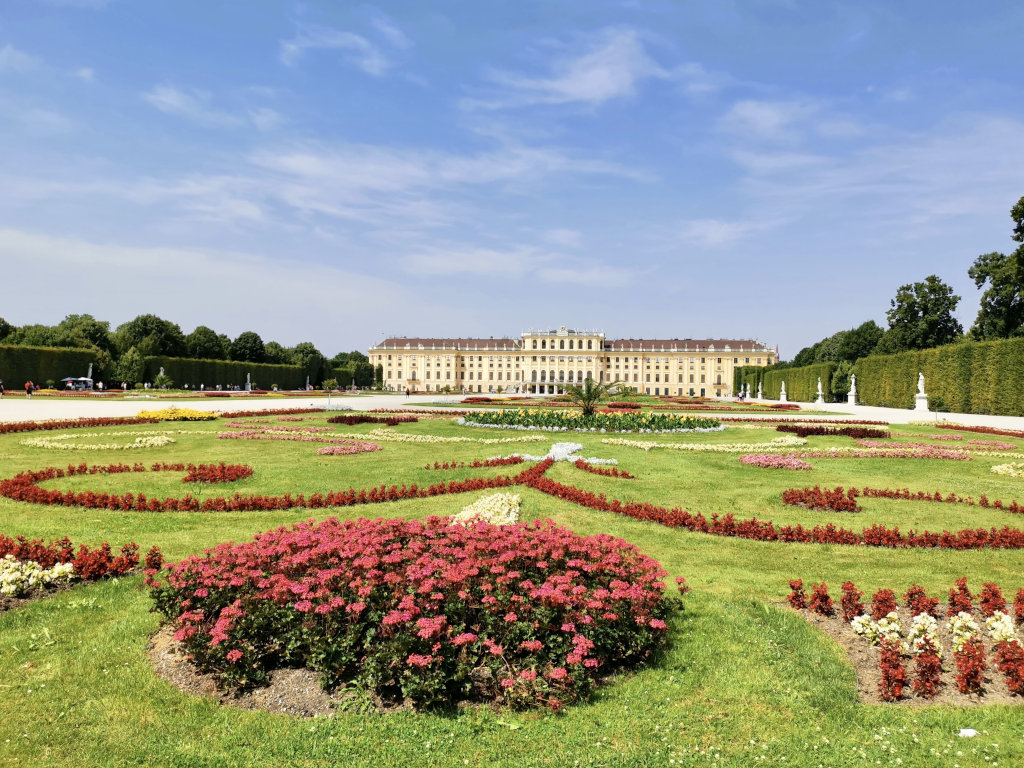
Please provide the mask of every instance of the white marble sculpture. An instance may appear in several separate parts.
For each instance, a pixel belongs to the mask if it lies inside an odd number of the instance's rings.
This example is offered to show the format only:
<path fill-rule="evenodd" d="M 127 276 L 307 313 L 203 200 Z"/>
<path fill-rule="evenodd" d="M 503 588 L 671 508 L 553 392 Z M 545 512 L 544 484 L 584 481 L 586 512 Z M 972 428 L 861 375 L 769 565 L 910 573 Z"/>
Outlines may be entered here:
<path fill-rule="evenodd" d="M 851 373 L 851 382 L 847 397 L 849 405 L 856 405 L 856 396 L 857 392 L 856 387 L 856 377 L 855 373 Z"/>
<path fill-rule="evenodd" d="M 818 377 L 817 382 L 817 391 L 816 395 L 815 404 L 824 404 L 823 392 L 822 387 L 822 382 L 820 377 Z"/>
<path fill-rule="evenodd" d="M 781 383 L 781 387 L 779 399 L 780 402 L 787 402 L 787 396 L 786 391 L 785 382 L 784 379 Z"/>
<path fill-rule="evenodd" d="M 925 391 L 925 385 L 923 372 L 919 372 L 917 391 L 915 398 L 914 410 L 920 412 L 929 412 L 928 397 Z"/>

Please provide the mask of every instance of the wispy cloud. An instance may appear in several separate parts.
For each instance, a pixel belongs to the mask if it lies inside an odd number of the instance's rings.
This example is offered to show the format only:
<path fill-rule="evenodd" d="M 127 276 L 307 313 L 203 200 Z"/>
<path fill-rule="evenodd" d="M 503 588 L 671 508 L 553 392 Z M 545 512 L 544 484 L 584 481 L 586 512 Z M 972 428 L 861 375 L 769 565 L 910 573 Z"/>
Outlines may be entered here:
<path fill-rule="evenodd" d="M 748 236 L 755 232 L 766 228 L 764 223 L 752 221 L 732 221 L 711 218 L 692 220 L 685 223 L 680 230 L 680 236 L 683 241 L 705 247 L 713 248 L 731 244 Z"/>
<path fill-rule="evenodd" d="M 496 92 L 483 98 L 466 100 L 463 105 L 473 108 L 499 109 L 539 104 L 557 104 L 578 103 L 595 106 L 611 100 L 635 95 L 639 82 L 649 78 L 664 78 L 669 75 L 648 54 L 636 30 L 611 28 L 584 38 L 571 47 L 575 50 L 564 49 L 551 65 L 548 76 L 532 77 L 505 71 L 490 72 L 489 79 L 497 88 Z"/>
<path fill-rule="evenodd" d="M 39 59 L 15 48 L 11 44 L 7 44 L 0 49 L 0 73 L 9 72 L 26 72 L 36 68 L 40 63 Z"/>
<path fill-rule="evenodd" d="M 309 50 L 338 50 L 344 52 L 347 61 L 368 75 L 380 77 L 388 73 L 392 66 L 392 62 L 380 47 L 365 37 L 348 31 L 322 26 L 303 24 L 298 26 L 295 37 L 280 43 L 279 59 L 287 66 L 296 66 Z M 396 38 L 399 33 L 396 28 L 387 36 L 389 41 Z"/>
<path fill-rule="evenodd" d="M 86 82 L 93 82 L 95 79 L 95 73 L 93 69 L 89 67 L 81 67 L 73 73 L 74 76 Z"/>
<path fill-rule="evenodd" d="M 814 106 L 796 101 L 777 101 L 743 100 L 734 104 L 720 121 L 720 127 L 730 133 L 759 140 L 778 141 L 794 141 L 800 136 L 799 130 L 801 123 L 817 111 Z"/>
<path fill-rule="evenodd" d="M 254 108 L 238 112 L 231 112 L 214 106 L 211 94 L 202 90 L 178 88 L 168 84 L 159 84 L 143 94 L 142 98 L 161 112 L 186 119 L 197 124 L 209 127 L 234 128 L 245 125 L 251 125 L 262 131 L 268 131 L 278 127 L 284 122 L 283 116 L 275 110 L 264 107 Z"/>

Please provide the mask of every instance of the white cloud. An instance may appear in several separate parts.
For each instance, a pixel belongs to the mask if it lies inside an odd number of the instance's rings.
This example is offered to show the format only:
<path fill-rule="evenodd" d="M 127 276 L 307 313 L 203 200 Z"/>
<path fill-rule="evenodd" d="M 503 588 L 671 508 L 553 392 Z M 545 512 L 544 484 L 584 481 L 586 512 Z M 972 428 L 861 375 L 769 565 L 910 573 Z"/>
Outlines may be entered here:
<path fill-rule="evenodd" d="M 680 232 L 681 238 L 685 241 L 705 247 L 715 247 L 730 244 L 747 236 L 763 226 L 753 222 L 745 221 L 728 221 L 717 219 L 700 219 L 690 221 L 684 224 Z"/>
<path fill-rule="evenodd" d="M 182 117 L 202 125 L 224 127 L 232 127 L 240 125 L 242 121 L 239 117 L 211 107 L 211 97 L 209 93 L 197 90 L 183 90 L 167 84 L 160 84 L 142 95 L 143 99 L 160 111 L 172 115 Z"/>
<path fill-rule="evenodd" d="M 36 68 L 40 64 L 39 60 L 35 57 L 18 50 L 8 43 L 2 48 L 0 48 L 0 73 L 7 72 L 26 72 Z"/>
<path fill-rule="evenodd" d="M 267 295 L 267 286 L 272 286 L 274 300 L 260 305 L 257 332 L 288 344 L 310 338 L 328 353 L 366 342 L 368 317 L 377 317 L 385 306 L 391 327 L 421 328 L 424 316 L 434 323 L 456 327 L 461 313 L 432 302 L 406 284 L 324 264 L 275 261 L 253 253 L 213 250 L 107 244 L 0 228 L 0 252 L 6 265 L 6 276 L 17 286 L 46 285 L 47 302 L 70 311 L 94 312 L 97 306 L 115 307 L 118 316 L 109 318 L 115 325 L 141 313 L 152 313 L 178 321 L 185 327 L 202 323 L 234 335 L 257 321 L 253 311 L 253 296 Z M 38 292 L 15 291 L 5 298 L 4 311 L 10 317 L 39 318 Z M 160 290 L 153 290 L 154 276 L 158 276 Z M 340 286 L 345 300 L 338 300 Z"/>
<path fill-rule="evenodd" d="M 295 37 L 281 42 L 279 56 L 282 63 L 288 66 L 296 66 L 307 51 L 322 49 L 344 51 L 348 61 L 366 74 L 378 77 L 385 75 L 393 64 L 379 47 L 364 37 L 354 33 L 327 27 L 303 24 L 298 27 Z"/>
<path fill-rule="evenodd" d="M 86 82 L 93 82 L 95 78 L 95 74 L 93 69 L 88 67 L 83 67 L 73 72 L 74 76 Z"/>
<path fill-rule="evenodd" d="M 578 231 L 569 229 L 559 228 L 545 231 L 541 234 L 545 241 L 562 248 L 574 249 L 579 247 L 582 242 L 582 233 Z"/>
<path fill-rule="evenodd" d="M 75 128 L 77 123 L 61 112 L 47 107 L 41 107 L 28 100 L 0 93 L 0 128 L 9 127 L 31 135 L 51 136 L 71 133 Z"/>
<path fill-rule="evenodd" d="M 798 137 L 800 125 L 805 119 L 815 113 L 816 108 L 808 104 L 795 101 L 775 101 L 743 100 L 736 103 L 721 119 L 720 125 L 724 130 L 742 137 L 773 141 L 791 141 Z"/>
<path fill-rule="evenodd" d="M 275 110 L 263 107 L 253 108 L 244 113 L 231 112 L 214 107 L 210 93 L 194 89 L 184 90 L 168 84 L 160 84 L 143 94 L 142 98 L 163 113 L 184 118 L 203 126 L 229 128 L 251 125 L 262 131 L 270 131 L 280 126 L 284 121 L 283 116 Z"/>
<path fill-rule="evenodd" d="M 544 77 L 529 77 L 508 72 L 493 72 L 489 78 L 499 87 L 499 92 L 492 97 L 465 101 L 465 106 L 495 109 L 540 104 L 584 103 L 590 105 L 599 105 L 610 100 L 635 95 L 639 81 L 653 77 L 664 78 L 669 76 L 647 53 L 635 30 L 612 28 L 583 40 L 583 51 L 572 54 L 565 54 L 552 63 L 550 76 Z"/>
<path fill-rule="evenodd" d="M 402 31 L 389 20 L 379 15 L 374 17 L 371 23 L 378 32 L 391 46 L 401 49 L 406 49 L 412 47 L 412 42 Z"/>

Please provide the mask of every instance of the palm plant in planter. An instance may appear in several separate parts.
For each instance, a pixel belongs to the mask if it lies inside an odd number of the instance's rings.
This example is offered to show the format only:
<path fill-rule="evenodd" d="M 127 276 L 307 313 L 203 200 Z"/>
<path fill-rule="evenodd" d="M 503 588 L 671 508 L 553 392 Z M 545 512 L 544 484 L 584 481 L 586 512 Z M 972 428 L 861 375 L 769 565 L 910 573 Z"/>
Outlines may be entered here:
<path fill-rule="evenodd" d="M 587 378 L 582 386 L 567 384 L 563 385 L 566 397 L 572 402 L 582 408 L 582 415 L 585 417 L 594 415 L 598 403 L 610 395 L 612 390 L 621 385 L 619 381 L 606 384 L 597 383 L 593 379 Z"/>

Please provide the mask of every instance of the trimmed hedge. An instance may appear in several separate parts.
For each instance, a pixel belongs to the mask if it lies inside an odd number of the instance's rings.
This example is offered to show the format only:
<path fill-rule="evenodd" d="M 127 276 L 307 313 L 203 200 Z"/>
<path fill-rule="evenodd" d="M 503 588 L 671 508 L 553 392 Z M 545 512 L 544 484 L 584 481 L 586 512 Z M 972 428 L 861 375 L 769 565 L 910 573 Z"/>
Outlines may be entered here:
<path fill-rule="evenodd" d="M 283 389 L 298 389 L 305 386 L 306 373 L 300 366 L 182 358 L 151 356 L 144 359 L 144 379 L 153 382 L 162 367 L 177 388 L 187 384 L 196 389 L 203 383 L 208 390 L 219 384 L 229 386 L 235 385 L 244 386 L 246 382 L 246 375 L 250 374 L 253 387 L 268 389 L 274 384 Z M 311 379 L 310 383 L 315 385 L 320 383 Z"/>
<path fill-rule="evenodd" d="M 936 400 L 952 412 L 1024 416 L 1024 392 L 1018 384 L 1024 379 L 1024 338 L 1004 340 L 983 342 L 966 342 L 929 349 L 866 357 L 857 361 L 854 368 L 857 378 L 858 400 L 861 404 L 903 408 L 913 408 L 919 372 L 925 375 L 925 389 L 933 406 Z"/>
<path fill-rule="evenodd" d="M 788 401 L 813 402 L 817 396 L 817 380 L 821 378 L 823 394 L 826 400 L 830 399 L 832 374 L 835 368 L 835 363 L 830 362 L 795 368 L 765 369 L 763 380 L 763 396 L 768 399 L 779 399 L 782 382 L 785 381 Z"/>
<path fill-rule="evenodd" d="M 52 380 L 60 387 L 60 379 L 72 376 L 77 377 L 85 377 L 91 362 L 96 362 L 96 352 L 92 349 L 39 347 L 14 345 L 0 345 L 0 379 L 4 380 L 5 390 L 19 390 L 28 379 L 41 387 L 48 380 Z"/>
<path fill-rule="evenodd" d="M 370 363 L 359 362 L 332 369 L 332 375 L 339 383 L 339 387 L 343 389 L 348 388 L 354 383 L 360 387 L 368 387 L 373 385 L 374 381 L 374 372 L 373 367 Z"/>

